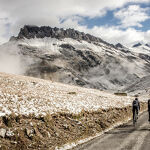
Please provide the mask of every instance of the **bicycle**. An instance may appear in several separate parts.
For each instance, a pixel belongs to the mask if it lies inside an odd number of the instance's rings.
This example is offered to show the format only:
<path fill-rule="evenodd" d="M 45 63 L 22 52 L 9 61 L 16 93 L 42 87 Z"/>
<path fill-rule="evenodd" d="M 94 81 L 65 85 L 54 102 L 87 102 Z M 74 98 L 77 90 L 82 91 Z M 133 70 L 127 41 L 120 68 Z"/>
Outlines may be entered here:
<path fill-rule="evenodd" d="M 137 123 L 138 115 L 136 111 L 134 111 L 133 123 L 134 127 L 138 124 Z"/>

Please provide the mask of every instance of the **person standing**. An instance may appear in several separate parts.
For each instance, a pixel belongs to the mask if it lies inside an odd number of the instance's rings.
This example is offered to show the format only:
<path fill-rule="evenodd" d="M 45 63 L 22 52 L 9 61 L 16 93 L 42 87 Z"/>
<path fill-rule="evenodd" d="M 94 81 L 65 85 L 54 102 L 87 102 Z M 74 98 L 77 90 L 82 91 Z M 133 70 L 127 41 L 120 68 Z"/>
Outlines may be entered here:
<path fill-rule="evenodd" d="M 150 122 L 150 98 L 148 101 L 148 111 L 149 117 L 148 121 Z"/>

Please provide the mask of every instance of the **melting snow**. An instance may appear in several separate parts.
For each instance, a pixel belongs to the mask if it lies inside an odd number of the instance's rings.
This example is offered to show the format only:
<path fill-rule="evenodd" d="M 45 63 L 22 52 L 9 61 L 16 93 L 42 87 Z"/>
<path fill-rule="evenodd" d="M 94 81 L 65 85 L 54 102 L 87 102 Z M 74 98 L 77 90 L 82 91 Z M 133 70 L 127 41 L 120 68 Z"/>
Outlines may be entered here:
<path fill-rule="evenodd" d="M 104 52 L 106 48 L 108 51 L 110 48 L 110 47 L 101 43 L 97 43 L 97 44 L 90 42 L 92 43 L 90 43 L 86 41 L 78 41 L 74 39 L 68 38 L 66 38 L 59 40 L 55 38 L 46 37 L 44 38 L 37 38 L 29 39 L 25 39 L 21 41 L 18 41 L 20 42 L 18 43 L 23 45 L 36 47 L 40 49 L 42 48 L 42 50 L 47 50 L 47 52 L 52 52 L 59 53 L 60 45 L 65 44 L 69 44 L 76 48 L 77 49 L 84 50 L 88 50 L 93 51 L 99 53 Z M 113 49 L 114 51 L 115 53 L 115 49 Z M 116 55 L 118 52 L 117 50 Z M 121 53 L 120 50 L 119 52 Z"/>
<path fill-rule="evenodd" d="M 12 75 L 1 73 L 0 74 L 0 116 L 7 114 L 11 114 L 11 113 L 28 115 L 31 114 L 40 115 L 44 115 L 48 113 L 52 114 L 57 112 L 78 113 L 83 110 L 90 111 L 94 111 L 102 108 L 104 109 L 112 107 L 123 107 L 131 104 L 133 98 L 128 96 L 126 97 L 122 97 L 109 93 L 93 89 L 82 88 L 80 87 L 67 85 L 59 83 L 28 77 Z M 144 99 L 139 100 L 145 100 Z"/>
<path fill-rule="evenodd" d="M 147 55 L 150 55 L 150 47 L 143 45 L 141 45 L 141 46 L 128 49 L 131 50 L 132 52 L 145 54 Z"/>

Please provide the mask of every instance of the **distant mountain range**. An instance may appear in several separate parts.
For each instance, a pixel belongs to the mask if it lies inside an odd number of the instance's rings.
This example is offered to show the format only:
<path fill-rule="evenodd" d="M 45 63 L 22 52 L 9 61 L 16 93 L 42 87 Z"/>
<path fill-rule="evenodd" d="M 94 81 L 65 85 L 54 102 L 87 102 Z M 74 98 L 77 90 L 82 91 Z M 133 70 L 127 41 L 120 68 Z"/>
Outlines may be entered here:
<path fill-rule="evenodd" d="M 71 29 L 64 29 L 54 28 L 43 26 L 41 27 L 25 25 L 20 31 L 17 37 L 11 37 L 10 41 L 0 46 L 0 58 L 3 57 L 0 61 L 0 71 L 19 74 L 41 78 L 54 81 L 86 87 L 99 89 L 104 90 L 118 90 L 125 89 L 133 83 L 135 83 L 144 77 L 149 76 L 150 74 L 150 47 L 148 43 L 144 45 L 139 43 L 135 45 L 131 48 L 128 48 L 119 43 L 115 45 L 108 43 L 100 38 Z"/>
<path fill-rule="evenodd" d="M 150 44 L 144 44 L 138 43 L 132 46 L 135 47 L 145 46 L 150 48 Z"/>

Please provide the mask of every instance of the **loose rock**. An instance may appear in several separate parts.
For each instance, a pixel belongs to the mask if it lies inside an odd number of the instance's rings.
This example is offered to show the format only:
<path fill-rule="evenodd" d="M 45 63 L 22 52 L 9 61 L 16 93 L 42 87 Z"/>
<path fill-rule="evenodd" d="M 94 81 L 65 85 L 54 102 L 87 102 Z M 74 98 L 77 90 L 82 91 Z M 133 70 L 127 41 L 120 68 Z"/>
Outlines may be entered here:
<path fill-rule="evenodd" d="M 2 128 L 0 130 L 0 137 L 4 138 L 6 134 L 6 129 Z"/>

